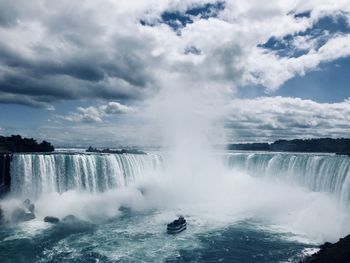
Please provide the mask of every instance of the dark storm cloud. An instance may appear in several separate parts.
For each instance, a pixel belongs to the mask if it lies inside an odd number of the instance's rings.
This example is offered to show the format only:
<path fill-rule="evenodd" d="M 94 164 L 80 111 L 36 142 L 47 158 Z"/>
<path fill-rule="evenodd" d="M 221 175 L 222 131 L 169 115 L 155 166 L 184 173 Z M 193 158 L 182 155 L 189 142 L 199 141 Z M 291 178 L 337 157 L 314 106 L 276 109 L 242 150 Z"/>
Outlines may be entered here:
<path fill-rule="evenodd" d="M 143 67 L 136 58 L 125 56 L 118 56 L 117 60 L 120 64 L 113 64 L 107 59 L 102 58 L 98 56 L 88 55 L 84 57 L 73 57 L 65 62 L 56 62 L 44 58 L 40 61 L 32 61 L 24 59 L 18 55 L 0 48 L 1 57 L 0 61 L 6 65 L 8 72 L 3 73 L 0 79 L 0 91 L 10 94 L 37 95 L 42 95 L 51 96 L 53 101 L 63 99 L 75 99 L 85 97 L 99 97 L 116 98 L 127 97 L 136 99 L 143 96 L 142 91 L 151 80 L 143 71 Z M 119 87 L 107 82 L 109 78 L 114 79 L 121 82 Z M 122 86 L 129 86 L 129 90 L 123 91 Z"/>
<path fill-rule="evenodd" d="M 12 94 L 0 92 L 0 103 L 7 104 L 17 104 L 35 107 L 40 107 L 49 109 L 53 109 L 51 105 L 47 103 L 43 102 L 41 98 L 38 98 L 34 96 L 23 96 L 25 95 L 19 96 Z"/>
<path fill-rule="evenodd" d="M 12 24 L 10 29 L 0 25 L 0 30 L 4 28 L 0 40 L 0 89 L 7 103 L 15 103 L 18 96 L 18 103 L 36 106 L 46 105 L 65 100 L 73 100 L 85 98 L 101 98 L 109 100 L 116 100 L 125 99 L 138 100 L 146 98 L 154 94 L 160 87 L 159 81 L 166 74 L 177 73 L 183 79 L 214 81 L 218 83 L 237 80 L 237 70 L 233 65 L 240 51 L 234 43 L 215 48 L 214 54 L 209 51 L 205 57 L 205 62 L 193 68 L 193 60 L 180 58 L 175 54 L 171 54 L 169 59 L 166 54 L 153 55 L 154 51 L 162 47 L 157 41 L 159 37 L 157 30 L 147 35 L 140 34 L 138 20 L 131 19 L 126 21 L 117 16 L 104 20 L 102 16 L 107 13 L 92 8 L 96 5 L 89 2 L 81 5 L 64 0 L 62 4 L 49 1 L 29 2 L 38 8 L 31 7 L 27 13 L 23 10 L 30 4 L 17 0 L 4 6 L 4 10 L 14 10 Z M 211 16 L 215 17 L 223 7 L 221 2 L 217 5 L 205 4 L 203 8 L 189 9 L 187 16 L 198 16 L 207 19 Z M 223 64 L 223 70 L 213 73 L 207 64 Z M 174 32 L 167 32 L 173 38 Z M 184 53 L 193 55 L 193 51 Z M 201 55 L 200 48 L 196 55 Z M 119 26 L 122 21 L 123 27 Z"/>
<path fill-rule="evenodd" d="M 84 98 L 129 99 L 142 99 L 153 93 L 157 86 L 151 73 L 147 72 L 147 65 L 150 61 L 148 45 L 130 35 L 121 35 L 115 32 L 106 38 L 107 27 L 95 21 L 93 10 L 86 10 L 77 6 L 68 5 L 63 11 L 51 10 L 49 16 L 44 12 L 38 12 L 37 16 L 33 16 L 21 11 L 26 2 L 20 1 L 23 6 L 16 8 L 17 1 L 12 2 L 0 3 L 0 30 L 4 30 L 0 42 L 0 91 L 2 95 L 1 103 L 15 103 L 36 106 L 41 106 L 58 101 Z M 45 8 L 54 8 L 55 4 L 46 3 Z"/>

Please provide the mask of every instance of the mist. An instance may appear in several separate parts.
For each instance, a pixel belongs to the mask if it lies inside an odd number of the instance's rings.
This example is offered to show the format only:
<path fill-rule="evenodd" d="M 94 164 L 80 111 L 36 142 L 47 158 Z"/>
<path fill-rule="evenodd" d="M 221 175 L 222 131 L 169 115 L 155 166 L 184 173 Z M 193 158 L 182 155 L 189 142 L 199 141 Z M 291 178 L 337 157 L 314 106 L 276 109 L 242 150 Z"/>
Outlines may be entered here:
<path fill-rule="evenodd" d="M 295 238 L 305 241 L 321 243 L 327 240 L 335 241 L 345 232 L 350 230 L 350 218 L 346 208 L 338 203 L 337 199 L 328 194 L 312 192 L 304 188 L 269 179 L 252 177 L 243 172 L 227 170 L 225 174 L 207 179 L 193 176 L 186 179 L 180 176 L 176 178 L 161 175 L 150 178 L 143 178 L 128 186 L 102 193 L 94 194 L 75 191 L 69 191 L 61 194 L 55 193 L 50 193 L 43 195 L 35 201 L 37 221 L 49 215 L 61 218 L 71 214 L 94 223 L 103 222 L 111 218 L 117 218 L 123 214 L 122 207 L 129 208 L 132 213 L 148 213 L 156 210 L 158 214 L 174 216 L 181 214 L 191 218 L 193 226 L 201 225 L 204 232 L 238 223 L 247 220 L 252 220 L 259 223 L 260 227 L 264 227 L 270 231 L 276 231 L 295 234 Z M 22 202 L 17 199 L 9 199 L 0 204 L 8 214 Z M 164 216 L 161 224 L 165 224 L 168 218 Z"/>
<path fill-rule="evenodd" d="M 223 93 L 206 87 L 189 87 L 184 83 L 175 83 L 161 90 L 144 113 L 156 129 L 152 132 L 156 136 L 160 135 L 163 148 L 160 153 L 162 157 L 162 164 L 160 168 L 151 170 L 152 165 L 145 165 L 146 160 L 140 159 L 138 165 L 136 159 L 130 159 L 131 163 L 126 166 L 132 178 L 124 178 L 118 169 L 118 162 L 109 155 L 105 161 L 111 161 L 110 167 L 104 164 L 103 169 L 97 167 L 97 161 L 91 156 L 87 158 L 78 155 L 77 160 L 70 160 L 76 166 L 75 171 L 86 171 L 73 180 L 81 181 L 92 180 L 95 188 L 72 189 L 58 194 L 51 185 L 35 199 L 37 220 L 41 220 L 48 215 L 62 218 L 72 213 L 80 218 L 96 223 L 123 216 L 123 208 L 128 208 L 133 213 L 148 213 L 156 211 L 163 215 L 160 224 L 166 224 L 168 220 L 180 214 L 190 218 L 193 225 L 202 226 L 199 231 L 207 231 L 232 225 L 247 220 L 252 220 L 272 231 L 291 233 L 297 238 L 311 242 L 334 241 L 350 230 L 350 217 L 345 207 L 331 194 L 311 191 L 301 186 L 280 180 L 253 177 L 244 171 L 228 168 L 219 145 L 225 145 L 224 121 L 226 105 Z M 38 163 L 41 169 L 40 180 L 53 183 L 54 179 L 46 180 L 49 170 L 54 177 L 54 168 L 47 169 L 44 165 L 51 165 L 56 161 L 52 158 L 48 161 L 43 160 Z M 11 211 L 22 202 L 15 196 L 1 203 L 9 219 Z M 97 183 L 101 177 L 108 181 L 122 182 L 122 185 L 111 187 L 101 192 L 96 191 Z M 109 173 L 118 173 L 118 179 L 110 177 Z M 25 180 L 29 180 L 32 175 L 28 173 Z M 138 172 L 131 173 L 131 168 Z M 90 178 L 92 172 L 94 177 Z"/>
<path fill-rule="evenodd" d="M 302 186 L 281 180 L 253 177 L 243 170 L 229 168 L 222 153 L 224 149 L 217 147 L 225 145 L 226 139 L 224 125 L 227 102 L 224 91 L 206 87 L 192 86 L 176 79 L 167 83 L 142 114 L 155 130 L 145 133 L 159 138 L 162 148 L 159 153 L 162 157 L 161 167 L 154 169 L 153 162 L 159 158 L 149 161 L 142 159 L 115 159 L 112 155 L 98 161 L 92 156 L 86 157 L 82 155 L 69 160 L 74 166 L 75 173 L 83 171 L 83 174 L 68 174 L 81 183 L 80 188 L 58 193 L 52 185 L 43 187 L 44 191 L 35 199 L 37 220 L 41 220 L 48 215 L 62 218 L 70 214 L 95 223 L 100 223 L 112 218 L 118 218 L 123 215 L 123 208 L 128 208 L 133 213 L 157 213 L 161 215 L 160 225 L 166 224 L 168 220 L 180 214 L 187 216 L 199 232 L 222 228 L 248 220 L 256 222 L 259 227 L 279 232 L 292 233 L 298 239 L 308 242 L 334 241 L 350 230 L 350 217 L 345 205 L 329 193 L 313 192 Z M 62 163 L 56 164 L 56 159 L 52 158 L 50 160 L 40 159 L 39 168 L 34 168 L 41 170 L 40 181 L 54 184 L 55 168 L 47 169 L 45 165 L 56 165 L 61 168 Z M 15 195 L 8 200 L 1 203 L 9 219 L 11 211 L 22 202 Z M 98 179 L 104 178 L 107 189 L 98 192 Z M 90 180 L 94 183 L 86 189 L 81 186 Z M 125 169 L 130 175 L 122 174 L 120 169 Z M 30 180 L 32 174 L 28 174 L 23 181 Z M 117 185 L 107 186 L 108 182 L 113 182 Z M 96 166 L 102 162 L 104 166 Z M 19 176 L 24 177 L 19 170 Z M 65 160 L 61 155 L 60 160 Z"/>

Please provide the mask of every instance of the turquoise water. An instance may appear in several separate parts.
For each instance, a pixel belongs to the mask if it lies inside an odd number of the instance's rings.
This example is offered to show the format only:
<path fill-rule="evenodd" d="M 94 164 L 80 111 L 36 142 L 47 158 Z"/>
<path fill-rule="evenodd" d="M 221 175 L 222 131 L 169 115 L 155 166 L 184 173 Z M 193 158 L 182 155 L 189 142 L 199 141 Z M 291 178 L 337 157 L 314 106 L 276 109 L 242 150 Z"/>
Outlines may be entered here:
<path fill-rule="evenodd" d="M 189 226 L 187 230 L 177 235 L 167 235 L 165 229 L 166 215 L 155 211 L 143 214 L 124 211 L 121 216 L 104 221 L 97 222 L 79 227 L 52 225 L 38 221 L 23 223 L 15 226 L 5 227 L 0 230 L 0 246 L 1 262 L 116 262 L 296 262 L 303 254 L 305 248 L 311 248 L 315 245 L 294 240 L 295 235 L 289 233 L 278 233 L 267 229 L 261 229 L 261 222 L 240 222 L 222 227 L 215 227 L 198 223 L 195 218 L 188 217 Z"/>
<path fill-rule="evenodd" d="M 223 155 L 224 170 L 209 169 L 203 162 L 199 173 L 181 174 L 185 169 L 169 174 L 163 154 L 154 153 L 138 155 L 85 154 L 81 153 L 33 154 L 19 154 L 14 156 L 11 166 L 12 182 L 10 198 L 0 201 L 6 219 L 10 219 L 11 211 L 28 197 L 36 204 L 36 219 L 25 223 L 3 225 L 0 229 L 0 252 L 1 262 L 257 262 L 297 262 L 307 253 L 326 241 L 334 241 L 350 232 L 349 194 L 350 184 L 350 162 L 348 157 L 323 154 L 299 154 L 228 152 Z M 165 225 L 181 214 L 186 217 L 189 229 L 177 235 L 167 235 Z M 53 225 L 42 221 L 48 215 L 62 218 L 72 213 L 82 220 L 73 225 L 65 224 Z"/>

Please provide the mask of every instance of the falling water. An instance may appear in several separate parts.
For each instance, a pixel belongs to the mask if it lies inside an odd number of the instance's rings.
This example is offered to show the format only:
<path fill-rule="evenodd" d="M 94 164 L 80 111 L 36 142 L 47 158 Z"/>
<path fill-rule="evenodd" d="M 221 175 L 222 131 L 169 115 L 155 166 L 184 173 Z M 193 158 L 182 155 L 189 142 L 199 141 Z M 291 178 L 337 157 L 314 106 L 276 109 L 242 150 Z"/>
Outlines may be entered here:
<path fill-rule="evenodd" d="M 85 191 L 93 193 L 102 192 L 107 190 L 125 186 L 143 177 L 150 176 L 161 167 L 161 157 L 156 154 L 139 155 L 125 154 L 121 155 L 115 154 L 15 154 L 11 163 L 11 176 L 12 180 L 11 187 L 11 193 L 16 196 L 21 197 L 25 197 L 38 198 L 44 193 L 56 192 L 60 193 L 72 190 Z"/>
<path fill-rule="evenodd" d="M 266 177 L 298 184 L 306 187 L 312 191 L 333 193 L 344 204 L 350 202 L 350 158 L 346 156 L 342 156 L 327 154 L 305 154 L 283 153 L 240 153 L 236 152 L 228 154 L 228 163 L 231 168 L 247 171 L 251 175 L 257 177 Z"/>
<path fill-rule="evenodd" d="M 163 167 L 162 155 L 153 153 L 142 155 L 125 154 L 121 155 L 113 154 L 15 154 L 11 163 L 11 193 L 16 196 L 38 198 L 44 193 L 56 192 L 61 193 L 71 190 L 75 190 L 96 193 L 129 185 L 139 179 L 162 174 L 157 172 Z M 350 158 L 346 156 L 341 156 L 326 154 L 265 153 L 264 153 L 231 152 L 226 155 L 229 167 L 234 170 L 243 171 L 255 177 L 266 177 L 307 187 L 310 191 L 325 192 L 333 194 L 343 203 L 348 203 L 350 199 Z"/>

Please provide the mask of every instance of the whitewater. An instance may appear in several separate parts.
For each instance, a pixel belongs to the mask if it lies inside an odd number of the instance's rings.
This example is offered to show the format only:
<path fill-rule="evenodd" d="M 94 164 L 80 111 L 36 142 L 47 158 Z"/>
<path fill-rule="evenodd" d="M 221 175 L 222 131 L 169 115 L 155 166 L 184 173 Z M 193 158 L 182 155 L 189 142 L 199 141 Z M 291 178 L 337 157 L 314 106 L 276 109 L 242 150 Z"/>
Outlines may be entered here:
<path fill-rule="evenodd" d="M 349 196 L 350 178 L 350 157 L 331 154 L 282 153 L 221 151 L 212 153 L 210 158 L 221 165 L 206 164 L 202 155 L 198 162 L 183 163 L 186 158 L 182 158 L 176 169 L 172 165 L 176 159 L 171 152 L 161 151 L 143 155 L 123 154 L 89 154 L 78 152 L 43 154 L 14 154 L 11 164 L 11 194 L 0 204 L 8 212 L 29 197 L 36 205 L 36 219 L 28 222 L 9 225 L 0 229 L 0 247 L 1 255 L 9 256 L 7 262 L 196 262 L 211 262 L 218 260 L 229 262 L 297 262 L 306 253 L 325 241 L 334 241 L 350 232 Z M 59 228 L 43 222 L 43 218 L 48 215 L 61 218 L 70 214 L 74 215 L 89 223 L 87 227 L 72 229 Z M 165 229 L 166 224 L 180 214 L 185 215 L 189 225 L 186 231 L 176 236 L 167 236 Z M 197 174 L 194 169 L 191 164 L 196 165 Z"/>

